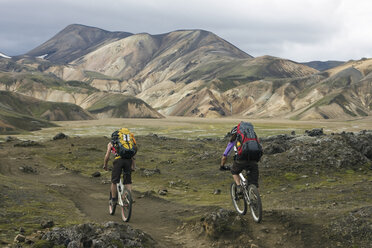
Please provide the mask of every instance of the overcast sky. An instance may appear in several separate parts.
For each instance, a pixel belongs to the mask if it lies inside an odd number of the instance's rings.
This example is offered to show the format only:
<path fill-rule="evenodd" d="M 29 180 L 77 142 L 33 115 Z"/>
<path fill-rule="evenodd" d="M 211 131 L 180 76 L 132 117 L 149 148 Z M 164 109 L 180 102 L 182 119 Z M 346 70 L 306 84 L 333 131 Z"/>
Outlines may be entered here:
<path fill-rule="evenodd" d="M 203 29 L 212 32 L 231 43 L 252 56 L 270 55 L 302 62 L 316 60 L 340 60 L 359 59 L 363 57 L 372 57 L 372 0 L 366 0 L 101 0 L 0 0 L 0 52 L 12 56 L 26 53 L 49 39 L 68 25 L 74 23 L 97 27 L 110 31 L 123 31 L 135 33 L 142 33 L 159 34 L 181 29 Z"/>

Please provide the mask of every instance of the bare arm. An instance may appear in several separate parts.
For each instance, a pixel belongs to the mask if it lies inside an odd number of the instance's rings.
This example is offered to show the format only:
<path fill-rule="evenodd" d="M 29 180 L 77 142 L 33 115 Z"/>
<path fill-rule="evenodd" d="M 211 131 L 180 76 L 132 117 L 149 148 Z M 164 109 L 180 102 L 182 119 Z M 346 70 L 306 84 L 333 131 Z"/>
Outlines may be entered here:
<path fill-rule="evenodd" d="M 221 167 L 224 166 L 227 160 L 227 156 L 222 156 L 221 161 L 220 167 L 221 165 Z"/>
<path fill-rule="evenodd" d="M 107 165 L 110 157 L 111 147 L 112 149 L 112 145 L 113 144 L 109 143 L 108 142 L 107 149 L 104 159 L 104 164 L 103 169 L 107 170 Z"/>

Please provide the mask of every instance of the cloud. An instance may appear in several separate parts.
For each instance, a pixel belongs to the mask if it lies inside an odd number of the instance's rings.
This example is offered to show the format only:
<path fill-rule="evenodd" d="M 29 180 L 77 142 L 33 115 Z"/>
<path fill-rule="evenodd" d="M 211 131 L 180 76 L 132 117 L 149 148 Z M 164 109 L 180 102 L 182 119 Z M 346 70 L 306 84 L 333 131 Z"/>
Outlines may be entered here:
<path fill-rule="evenodd" d="M 56 0 L 52 1 L 42 0 L 1 0 L 0 29 L 1 33 L 0 42 L 0 51 L 11 55 L 22 54 L 43 43 L 69 24 L 76 23 L 93 26 L 111 31 L 123 31 L 135 33 L 146 32 L 152 34 L 164 33 L 180 29 L 203 29 L 213 32 L 253 56 L 270 55 L 291 59 L 297 61 L 323 60 L 334 59 L 341 60 L 358 59 L 362 57 L 371 57 L 372 33 L 368 31 L 372 22 L 372 16 L 368 12 L 372 6 L 372 2 L 365 0 L 354 1 L 350 0 L 240 0 L 219 1 L 211 0 L 139 0 L 135 1 L 125 0 L 108 0 L 104 1 L 90 0 Z"/>

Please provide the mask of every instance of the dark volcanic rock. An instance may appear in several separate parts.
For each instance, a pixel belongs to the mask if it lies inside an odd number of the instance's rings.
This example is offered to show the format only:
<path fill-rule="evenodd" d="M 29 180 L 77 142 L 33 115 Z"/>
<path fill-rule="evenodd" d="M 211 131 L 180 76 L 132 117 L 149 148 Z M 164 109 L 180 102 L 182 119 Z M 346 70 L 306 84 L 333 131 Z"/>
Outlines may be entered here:
<path fill-rule="evenodd" d="M 156 174 L 160 174 L 160 172 L 161 174 L 160 169 L 156 168 L 157 169 L 151 169 L 141 168 L 139 169 L 142 176 L 146 176 L 147 177 L 152 176 Z"/>
<path fill-rule="evenodd" d="M 37 174 L 37 170 L 34 168 L 30 166 L 24 165 L 26 166 L 20 166 L 19 169 L 20 170 L 25 173 L 36 174 Z"/>
<path fill-rule="evenodd" d="M 247 222 L 240 216 L 236 212 L 229 210 L 221 209 L 216 212 L 213 212 L 201 218 L 201 223 L 203 230 L 207 237 L 214 239 L 216 239 L 222 236 L 227 236 L 232 235 L 239 236 L 240 234 L 245 232 L 248 227 Z"/>
<path fill-rule="evenodd" d="M 69 137 L 63 133 L 59 133 L 53 137 L 53 140 L 64 139 Z"/>
<path fill-rule="evenodd" d="M 40 146 L 44 146 L 39 143 L 31 140 L 25 140 L 27 141 L 22 141 L 18 143 L 14 144 L 14 147 L 27 147 Z"/>
<path fill-rule="evenodd" d="M 94 172 L 92 175 L 92 177 L 100 177 L 101 175 L 101 173 L 99 172 Z"/>
<path fill-rule="evenodd" d="M 330 229 L 331 231 L 329 235 L 330 239 L 338 240 L 341 242 L 346 242 L 346 247 L 361 247 L 365 248 L 370 247 L 372 239 L 372 206 L 367 206 L 350 212 L 350 213 L 345 216 L 333 221 L 330 225 Z"/>
<path fill-rule="evenodd" d="M 108 222 L 103 225 L 87 223 L 64 228 L 55 228 L 43 235 L 42 239 L 50 241 L 55 245 L 63 245 L 67 247 L 118 247 L 152 247 L 157 243 L 149 235 L 128 225 L 115 223 L 116 222 Z"/>
<path fill-rule="evenodd" d="M 317 127 L 316 129 L 308 130 L 305 131 L 305 133 L 309 136 L 319 136 L 324 135 L 323 130 L 323 128 L 318 129 Z"/>
<path fill-rule="evenodd" d="M 272 136 L 261 139 L 264 153 L 262 160 L 262 165 L 267 168 L 275 168 L 282 167 L 288 170 L 293 170 L 301 168 L 309 169 L 319 167 L 330 169 L 348 168 L 355 169 L 362 167 L 371 162 L 372 154 L 372 131 L 365 131 L 358 133 L 345 133 L 329 135 L 321 135 L 322 131 L 318 130 L 311 130 L 315 132 L 307 135 L 299 135 L 295 136 L 281 135 Z"/>
<path fill-rule="evenodd" d="M 42 221 L 40 225 L 41 225 L 42 228 L 50 228 L 54 226 L 54 221 L 52 220 L 45 220 L 43 221 Z"/>

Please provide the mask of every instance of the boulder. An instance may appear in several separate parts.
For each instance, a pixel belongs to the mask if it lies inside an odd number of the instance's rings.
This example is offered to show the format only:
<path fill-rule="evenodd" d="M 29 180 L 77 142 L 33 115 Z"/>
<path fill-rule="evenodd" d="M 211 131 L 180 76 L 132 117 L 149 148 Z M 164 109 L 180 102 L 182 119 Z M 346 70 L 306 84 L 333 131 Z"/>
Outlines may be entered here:
<path fill-rule="evenodd" d="M 50 231 L 45 233 L 41 239 L 50 241 L 54 246 L 77 247 L 152 247 L 156 245 L 156 243 L 152 238 L 152 237 L 140 230 L 132 228 L 131 226 L 114 222 L 108 222 L 101 225 L 90 223 L 81 224 L 63 228 L 54 228 Z"/>
<path fill-rule="evenodd" d="M 324 135 L 323 130 L 323 128 L 314 128 L 316 129 L 309 130 L 305 130 L 305 134 L 307 134 L 309 136 L 319 136 Z"/>
<path fill-rule="evenodd" d="M 53 137 L 53 140 L 63 139 L 67 139 L 69 137 L 63 133 L 59 133 Z"/>

